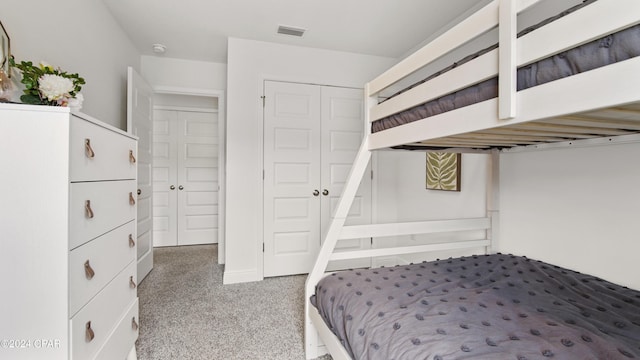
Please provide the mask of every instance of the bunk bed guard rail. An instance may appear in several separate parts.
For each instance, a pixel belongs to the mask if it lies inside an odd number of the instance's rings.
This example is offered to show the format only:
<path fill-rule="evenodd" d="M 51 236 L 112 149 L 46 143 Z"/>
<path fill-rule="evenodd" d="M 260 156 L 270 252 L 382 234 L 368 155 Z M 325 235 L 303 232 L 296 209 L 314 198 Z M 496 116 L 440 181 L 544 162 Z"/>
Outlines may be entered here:
<path fill-rule="evenodd" d="M 444 55 L 495 28 L 499 27 L 499 58 L 488 59 L 496 66 L 488 67 L 489 73 L 480 75 L 483 81 L 495 75 L 495 71 L 499 72 L 501 101 L 500 110 L 501 118 L 511 118 L 515 116 L 515 101 L 517 60 L 516 53 L 517 15 L 542 0 L 494 0 L 449 30 L 397 64 L 370 82 L 367 96 L 376 96 L 384 89 L 405 78 Z M 432 91 L 430 86 L 426 94 L 424 88 L 417 90 L 409 97 L 381 105 L 372 110 L 372 121 L 390 114 L 392 107 L 396 113 L 401 107 L 405 109 L 417 104 L 412 104 L 415 97 L 419 98 L 418 102 L 423 102 L 427 99 L 436 97 L 440 94 L 428 93 Z M 444 88 L 451 90 L 463 88 L 469 85 L 468 83 L 452 84 L 446 78 L 448 85 Z M 461 76 L 453 74 L 452 78 L 463 80 L 471 78 L 475 81 L 479 76 Z"/>
<path fill-rule="evenodd" d="M 551 110 L 530 111 L 528 103 L 517 104 L 517 69 L 628 27 L 639 23 L 640 2 L 633 0 L 598 0 L 585 6 L 571 15 L 560 18 L 517 39 L 517 15 L 542 0 L 494 0 L 458 24 L 394 66 L 367 84 L 366 95 L 371 99 L 368 118 L 370 123 L 497 76 L 499 80 L 496 114 L 495 119 L 476 121 L 451 121 L 445 126 L 438 126 L 430 132 L 428 138 L 420 131 L 423 127 L 398 127 L 383 135 L 379 133 L 372 134 L 368 140 L 370 149 L 379 149 L 457 134 L 560 115 Z M 455 49 L 497 27 L 499 31 L 498 48 L 408 90 L 401 94 L 378 104 L 378 97 L 381 92 Z M 576 104 L 574 110 L 568 105 L 562 111 L 579 112 L 582 105 Z M 491 107 L 496 105 L 488 102 L 486 106 Z M 628 88 L 627 84 L 621 84 L 621 88 Z M 633 100 L 634 94 L 629 94 L 628 98 Z M 461 112 L 468 116 L 474 116 L 466 112 Z M 603 105 L 608 103 L 602 99 Z M 524 105 L 527 111 L 522 111 Z"/>

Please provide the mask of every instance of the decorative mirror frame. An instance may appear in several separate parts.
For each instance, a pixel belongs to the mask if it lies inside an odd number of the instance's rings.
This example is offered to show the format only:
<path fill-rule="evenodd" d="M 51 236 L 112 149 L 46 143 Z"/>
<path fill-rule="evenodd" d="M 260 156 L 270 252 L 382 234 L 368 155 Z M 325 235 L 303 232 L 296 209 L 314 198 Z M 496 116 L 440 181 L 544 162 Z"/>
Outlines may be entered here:
<path fill-rule="evenodd" d="M 9 64 L 9 60 L 11 56 L 10 38 L 5 28 L 0 21 L 0 28 L 2 31 L 0 34 L 0 44 L 1 48 L 0 57 L 0 71 L 4 71 L 4 72 L 10 79 L 11 73 Z"/>

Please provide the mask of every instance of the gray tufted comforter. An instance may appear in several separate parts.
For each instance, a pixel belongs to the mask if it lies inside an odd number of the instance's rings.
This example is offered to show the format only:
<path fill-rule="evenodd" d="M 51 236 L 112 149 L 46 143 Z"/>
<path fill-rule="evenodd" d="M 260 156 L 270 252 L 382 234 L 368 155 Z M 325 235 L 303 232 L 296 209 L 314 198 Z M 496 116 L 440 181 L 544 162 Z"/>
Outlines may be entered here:
<path fill-rule="evenodd" d="M 451 259 L 396 267 L 338 272 L 324 278 L 318 285 L 312 301 L 329 327 L 354 359 L 414 360 L 487 359 L 640 359 L 640 292 L 587 275 L 523 257 L 497 254 Z"/>

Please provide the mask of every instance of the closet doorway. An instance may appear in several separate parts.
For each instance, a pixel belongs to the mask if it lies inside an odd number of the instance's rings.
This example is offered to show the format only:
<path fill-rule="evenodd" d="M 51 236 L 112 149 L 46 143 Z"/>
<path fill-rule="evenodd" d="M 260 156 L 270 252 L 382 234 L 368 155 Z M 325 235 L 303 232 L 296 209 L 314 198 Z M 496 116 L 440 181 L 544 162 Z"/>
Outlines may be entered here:
<path fill-rule="evenodd" d="M 218 98 L 170 94 L 155 94 L 153 129 L 153 239 L 155 247 L 218 243 L 219 226 L 220 160 L 219 145 L 220 139 Z"/>
<path fill-rule="evenodd" d="M 263 210 L 264 242 L 264 277 L 309 273 L 314 262 L 356 155 L 361 143 L 365 128 L 364 121 L 363 90 L 357 89 L 273 81 L 264 81 L 264 206 Z M 346 222 L 350 225 L 371 223 L 371 177 L 365 177 L 361 184 Z M 345 250 L 369 248 L 372 241 L 368 238 L 339 241 L 338 248 Z M 334 268 L 369 266 L 369 259 L 363 259 L 342 264 L 332 264 Z"/>

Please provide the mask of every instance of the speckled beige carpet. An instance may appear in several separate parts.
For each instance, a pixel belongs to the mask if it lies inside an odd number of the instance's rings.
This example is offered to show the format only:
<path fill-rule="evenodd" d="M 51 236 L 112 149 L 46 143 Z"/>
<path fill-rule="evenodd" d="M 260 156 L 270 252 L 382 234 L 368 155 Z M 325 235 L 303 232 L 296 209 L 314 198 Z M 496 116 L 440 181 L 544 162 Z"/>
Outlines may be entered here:
<path fill-rule="evenodd" d="M 303 329 L 303 289 L 306 276 L 292 276 L 266 279 L 260 282 L 228 285 L 222 285 L 223 266 L 217 264 L 217 245 L 158 248 L 154 249 L 154 268 L 145 280 L 140 283 L 138 290 L 140 302 L 140 335 L 137 344 L 138 360 L 187 360 L 191 359 L 216 360 L 304 360 Z M 327 356 L 319 359 L 331 359 Z"/>

